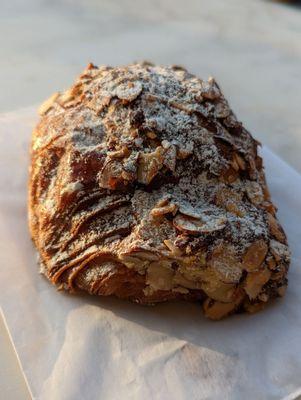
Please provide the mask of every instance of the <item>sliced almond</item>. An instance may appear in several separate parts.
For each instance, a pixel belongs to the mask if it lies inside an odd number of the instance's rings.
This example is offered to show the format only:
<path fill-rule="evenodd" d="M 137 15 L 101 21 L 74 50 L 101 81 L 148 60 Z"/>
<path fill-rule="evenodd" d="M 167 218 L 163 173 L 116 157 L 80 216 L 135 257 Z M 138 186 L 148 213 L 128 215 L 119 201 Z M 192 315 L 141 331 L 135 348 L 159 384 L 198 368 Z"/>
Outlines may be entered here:
<path fill-rule="evenodd" d="M 198 219 L 202 218 L 201 217 L 201 213 L 194 208 L 194 207 L 189 204 L 187 204 L 179 203 L 179 209 L 180 213 L 186 215 L 186 216 Z"/>
<path fill-rule="evenodd" d="M 192 153 L 192 150 L 185 148 L 179 148 L 177 152 L 177 158 L 180 159 L 185 159 L 189 157 Z"/>
<path fill-rule="evenodd" d="M 275 270 L 275 269 L 277 266 L 275 259 L 273 256 L 270 256 L 266 258 L 266 262 L 270 270 Z"/>
<path fill-rule="evenodd" d="M 187 279 L 187 277 L 186 277 L 178 271 L 177 271 L 174 276 L 173 280 L 173 284 L 176 285 L 191 289 L 200 289 L 201 287 L 201 286 L 200 282 L 194 281 L 196 280 Z"/>
<path fill-rule="evenodd" d="M 215 82 L 214 78 L 210 77 L 208 80 L 208 82 L 204 81 L 202 82 L 202 86 L 201 95 L 206 99 L 212 100 L 219 99 L 221 95 L 221 93 L 218 87 Z"/>
<path fill-rule="evenodd" d="M 260 302 L 252 303 L 248 300 L 247 299 L 244 303 L 244 308 L 247 312 L 252 313 L 252 314 L 261 311 L 264 307 L 265 309 L 266 303 L 264 302 Z"/>
<path fill-rule="evenodd" d="M 271 271 L 267 269 L 264 269 L 260 271 L 252 272 L 248 273 L 245 283 L 244 289 L 250 299 L 254 299 L 258 296 L 262 289 L 262 288 L 265 284 L 270 279 L 271 275 Z"/>
<path fill-rule="evenodd" d="M 108 152 L 108 156 L 111 158 L 121 158 L 128 157 L 130 153 L 130 150 L 125 146 L 123 146 L 119 149 L 114 151 Z"/>
<path fill-rule="evenodd" d="M 239 173 L 234 168 L 230 166 L 222 173 L 220 178 L 222 182 L 228 183 L 232 183 L 236 181 L 239 176 Z"/>
<path fill-rule="evenodd" d="M 59 98 L 59 101 L 61 105 L 64 105 L 74 99 L 75 96 L 74 95 L 72 88 L 71 88 L 62 93 Z"/>
<path fill-rule="evenodd" d="M 268 222 L 271 234 L 280 242 L 285 242 L 286 238 L 286 237 L 281 227 L 276 219 L 272 214 L 269 213 L 267 214 Z"/>
<path fill-rule="evenodd" d="M 171 290 L 173 285 L 172 283 L 174 274 L 174 270 L 170 267 L 170 263 L 167 261 L 162 261 L 160 262 L 153 262 L 148 266 L 147 273 L 146 282 L 154 291 L 159 290 Z"/>
<path fill-rule="evenodd" d="M 261 205 L 262 209 L 263 208 L 269 213 L 273 215 L 275 215 L 277 210 L 277 208 L 269 201 L 264 201 Z"/>
<path fill-rule="evenodd" d="M 271 280 L 276 281 L 282 281 L 285 275 L 286 275 L 287 269 L 284 264 L 278 264 L 276 270 L 274 270 L 271 276 Z"/>
<path fill-rule="evenodd" d="M 129 82 L 123 83 L 118 86 L 116 90 L 116 94 L 119 99 L 128 101 L 132 101 L 137 98 L 142 91 L 142 86 L 140 82 L 139 81 L 133 82 Z"/>
<path fill-rule="evenodd" d="M 38 111 L 41 116 L 46 114 L 52 107 L 59 96 L 59 95 L 58 91 L 51 96 L 44 102 L 43 102 L 41 106 L 40 106 Z"/>
<path fill-rule="evenodd" d="M 194 235 L 204 233 L 210 233 L 224 228 L 226 224 L 226 218 L 214 215 L 210 216 L 206 215 L 206 221 L 186 216 L 187 215 L 178 214 L 173 221 L 174 226 L 179 230 L 185 233 Z"/>
<path fill-rule="evenodd" d="M 246 181 L 246 190 L 248 198 L 249 198 L 252 203 L 252 204 L 257 205 L 261 204 L 264 200 L 264 196 L 261 185 L 258 183 L 254 181 Z"/>
<path fill-rule="evenodd" d="M 135 251 L 133 252 L 121 254 L 119 256 L 119 261 L 121 262 L 129 268 L 132 268 L 138 270 L 136 271 L 141 271 L 145 270 L 148 265 L 152 262 L 157 261 L 159 258 L 156 254 L 148 251 Z"/>
<path fill-rule="evenodd" d="M 267 302 L 269 299 L 269 297 L 267 293 L 260 293 L 258 296 L 258 298 L 260 301 Z"/>
<path fill-rule="evenodd" d="M 98 183 L 100 187 L 107 189 L 115 190 L 120 182 L 122 182 L 122 165 L 120 161 L 108 159 L 103 166 L 99 174 L 98 173 L 99 180 L 98 178 Z"/>
<path fill-rule="evenodd" d="M 172 203 L 170 203 L 166 205 L 161 207 L 156 207 L 151 210 L 150 213 L 153 217 L 160 217 L 166 214 L 170 213 L 174 215 L 177 211 L 178 208 L 176 204 Z"/>
<path fill-rule="evenodd" d="M 259 269 L 264 260 L 268 250 L 268 247 L 264 240 L 256 240 L 256 241 L 252 243 L 245 253 L 243 257 L 242 263 L 244 268 L 248 271 L 253 271 Z"/>
<path fill-rule="evenodd" d="M 178 257 L 182 256 L 182 251 L 176 246 L 174 244 L 170 239 L 167 239 L 163 241 L 165 245 L 174 256 Z"/>
<path fill-rule="evenodd" d="M 138 182 L 145 184 L 149 184 L 163 166 L 163 160 L 164 149 L 159 145 L 154 152 L 148 153 L 140 153 L 138 161 Z"/>
<path fill-rule="evenodd" d="M 220 301 L 226 303 L 233 302 L 233 297 L 235 290 L 236 286 L 233 284 L 229 284 L 221 282 L 219 282 L 218 286 L 214 288 L 210 285 L 203 283 L 201 287 L 203 291 L 207 294 L 207 296 L 215 300 Z"/>
<path fill-rule="evenodd" d="M 290 252 L 288 246 L 278 241 L 274 240 L 270 240 L 270 250 L 276 261 L 278 262 L 282 260 L 286 262 L 289 262 L 290 260 Z"/>
<path fill-rule="evenodd" d="M 224 185 L 222 185 L 218 190 L 216 194 L 216 204 L 222 206 L 224 206 L 229 200 L 236 203 L 240 202 L 242 199 L 243 193 L 235 191 L 229 188 Z"/>
<path fill-rule="evenodd" d="M 237 164 L 241 170 L 245 170 L 246 168 L 246 164 L 244 160 L 238 153 L 234 153 L 234 158 Z"/>
<path fill-rule="evenodd" d="M 287 287 L 287 285 L 282 285 L 284 286 L 280 286 L 277 290 L 277 292 L 280 297 L 283 297 L 285 295 Z"/>
<path fill-rule="evenodd" d="M 203 304 L 203 308 L 205 316 L 213 320 L 219 320 L 225 317 L 236 309 L 237 305 L 235 302 L 229 303 L 225 303 L 217 301 L 212 300 L 208 298 L 207 298 Z"/>
<path fill-rule="evenodd" d="M 216 277 L 213 276 L 213 282 L 219 280 L 225 283 L 238 283 L 241 277 L 242 273 L 242 267 L 239 259 L 233 246 L 223 244 L 216 246 L 212 253 L 211 257 L 208 262 L 208 267 L 206 274 L 216 274 Z"/>

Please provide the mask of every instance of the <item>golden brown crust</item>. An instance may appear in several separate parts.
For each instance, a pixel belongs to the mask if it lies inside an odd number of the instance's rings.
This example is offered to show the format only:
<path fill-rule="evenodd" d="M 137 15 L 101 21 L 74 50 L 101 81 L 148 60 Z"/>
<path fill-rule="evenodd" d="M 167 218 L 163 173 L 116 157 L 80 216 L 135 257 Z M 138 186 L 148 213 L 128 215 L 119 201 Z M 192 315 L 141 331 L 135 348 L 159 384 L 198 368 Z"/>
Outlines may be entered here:
<path fill-rule="evenodd" d="M 276 218 L 276 209 L 272 203 L 266 184 L 261 158 L 257 154 L 258 144 L 236 118 L 214 80 L 202 81 L 179 67 L 160 67 L 145 63 L 116 68 L 88 66 L 72 87 L 64 93 L 56 93 L 40 107 L 41 120 L 33 133 L 29 190 L 29 221 L 31 234 L 40 255 L 42 272 L 55 284 L 68 290 L 83 289 L 92 294 L 115 295 L 145 304 L 174 299 L 201 300 L 207 317 L 218 319 L 236 311 L 246 310 L 252 312 L 262 307 L 270 298 L 284 295 L 289 259 L 289 253 L 285 235 Z"/>

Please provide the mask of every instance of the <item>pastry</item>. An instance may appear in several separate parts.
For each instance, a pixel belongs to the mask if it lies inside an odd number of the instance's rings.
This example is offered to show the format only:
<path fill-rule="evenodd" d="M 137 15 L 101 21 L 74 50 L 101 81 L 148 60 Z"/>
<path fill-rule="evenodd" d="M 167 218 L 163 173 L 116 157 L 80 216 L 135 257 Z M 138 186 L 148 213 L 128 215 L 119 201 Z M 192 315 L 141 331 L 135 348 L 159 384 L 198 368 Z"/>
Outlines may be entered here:
<path fill-rule="evenodd" d="M 181 299 L 201 302 L 206 317 L 219 319 L 235 312 L 254 312 L 262 308 L 273 298 L 284 295 L 290 257 L 285 234 L 276 217 L 276 209 L 271 200 L 265 179 L 262 160 L 257 152 L 258 143 L 237 119 L 214 79 L 203 81 L 179 66 L 164 67 L 144 62 L 115 68 L 90 64 L 71 88 L 62 93 L 56 93 L 40 107 L 41 119 L 33 133 L 32 139 L 29 190 L 29 223 L 32 238 L 39 253 L 42 273 L 56 286 L 71 292 L 82 290 L 99 295 L 114 295 L 143 304 L 152 304 L 168 300 Z"/>

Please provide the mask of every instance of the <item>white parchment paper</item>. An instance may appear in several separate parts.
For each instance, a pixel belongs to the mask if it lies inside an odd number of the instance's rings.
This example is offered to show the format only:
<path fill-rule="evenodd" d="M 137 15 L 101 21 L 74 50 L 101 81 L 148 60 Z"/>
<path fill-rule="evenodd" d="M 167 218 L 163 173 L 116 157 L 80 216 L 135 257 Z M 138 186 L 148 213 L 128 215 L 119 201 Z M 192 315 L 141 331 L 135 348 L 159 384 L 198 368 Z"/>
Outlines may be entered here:
<path fill-rule="evenodd" d="M 212 322 L 205 319 L 198 304 L 182 303 L 161 304 L 154 307 L 144 307 L 116 299 L 69 295 L 59 292 L 37 273 L 36 257 L 27 229 L 26 202 L 26 189 L 29 139 L 31 129 L 36 120 L 34 110 L 29 109 L 7 115 L 0 117 L 0 302 L 13 342 L 31 391 L 34 398 L 56 400 L 99 399 L 103 400 L 148 399 L 196 400 L 203 399 L 296 399 L 301 390 L 301 176 L 266 148 L 262 150 L 268 181 L 274 201 L 278 206 L 280 219 L 287 233 L 292 253 L 292 262 L 289 274 L 289 288 L 285 298 L 274 303 L 263 312 L 253 315 L 240 315 L 218 322 Z"/>

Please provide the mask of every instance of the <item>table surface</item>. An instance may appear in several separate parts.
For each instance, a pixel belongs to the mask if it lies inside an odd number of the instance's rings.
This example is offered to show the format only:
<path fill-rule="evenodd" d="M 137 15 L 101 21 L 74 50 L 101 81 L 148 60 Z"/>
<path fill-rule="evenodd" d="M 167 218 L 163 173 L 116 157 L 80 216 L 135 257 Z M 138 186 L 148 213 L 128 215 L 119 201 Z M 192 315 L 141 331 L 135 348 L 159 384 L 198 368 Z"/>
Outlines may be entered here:
<path fill-rule="evenodd" d="M 298 170 L 301 171 L 301 127 L 299 115 L 301 110 L 301 8 L 260 0 L 213 0 L 209 2 L 196 0 L 155 0 L 151 1 L 145 0 L 64 0 L 48 2 L 41 0 L 11 0 L 1 5 L 0 22 L 0 85 L 1 89 L 0 112 L 7 112 L 33 104 L 38 104 L 55 91 L 67 88 L 88 62 L 116 65 L 144 59 L 163 64 L 182 64 L 192 72 L 202 77 L 215 76 L 238 116 L 255 136 Z M 4 325 L 0 320 L 0 387 L 2 398 L 17 399 L 26 399 L 30 397 Z"/>

